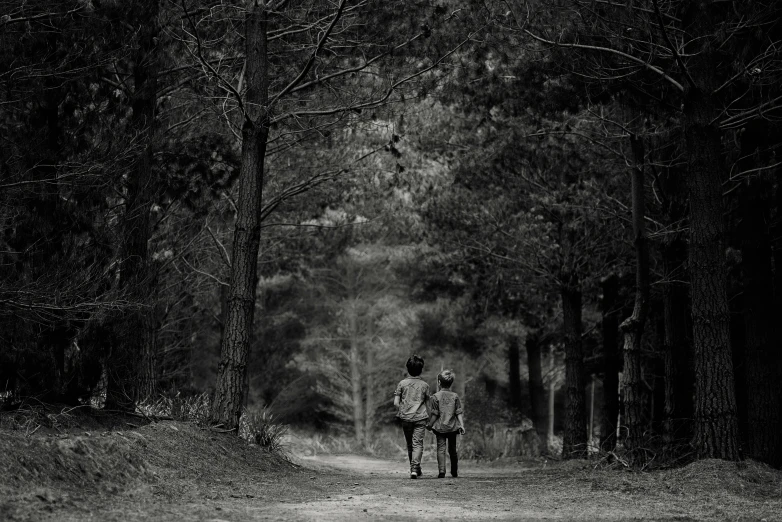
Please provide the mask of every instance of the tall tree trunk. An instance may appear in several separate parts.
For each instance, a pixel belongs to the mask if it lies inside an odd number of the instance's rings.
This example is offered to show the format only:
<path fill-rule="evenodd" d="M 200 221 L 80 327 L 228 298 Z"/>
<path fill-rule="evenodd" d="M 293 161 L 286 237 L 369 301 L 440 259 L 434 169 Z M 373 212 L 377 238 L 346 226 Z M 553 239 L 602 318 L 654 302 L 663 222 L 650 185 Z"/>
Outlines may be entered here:
<path fill-rule="evenodd" d="M 689 293 L 684 266 L 687 258 L 687 246 L 682 237 L 676 237 L 662 245 L 663 268 L 666 282 L 663 288 L 664 324 L 665 411 L 665 442 L 668 446 L 681 444 L 692 439 L 694 380 L 689 302 Z"/>
<path fill-rule="evenodd" d="M 710 80 L 716 65 L 708 56 L 708 51 L 704 51 L 704 55 L 699 57 L 697 66 L 690 71 L 696 82 L 700 81 L 704 85 L 687 93 L 684 105 L 684 130 L 688 169 L 687 180 L 690 203 L 690 239 L 689 262 L 691 278 L 695 383 L 695 432 L 694 445 L 699 457 L 738 460 L 738 432 L 733 367 L 730 340 L 725 257 L 724 222 L 722 199 L 723 168 L 720 156 L 721 148 L 720 134 L 713 121 L 717 113 L 710 95 L 715 82 Z"/>
<path fill-rule="evenodd" d="M 222 344 L 217 382 L 211 415 L 213 421 L 231 429 L 237 428 L 243 405 L 244 386 L 252 334 L 257 282 L 257 262 L 259 249 L 265 152 L 269 129 L 269 116 L 267 112 L 268 96 L 267 14 L 264 5 L 255 0 L 247 8 L 245 16 L 245 73 L 247 90 L 244 101 L 244 121 L 242 129 L 242 160 L 238 201 L 238 213 L 234 232 L 230 287 L 228 301 L 228 312 Z"/>
<path fill-rule="evenodd" d="M 118 322 L 117 343 L 109 359 L 106 408 L 111 409 L 132 410 L 136 402 L 154 394 L 157 377 L 157 356 L 152 275 L 150 271 L 148 248 L 150 236 L 150 214 L 157 187 L 153 169 L 153 155 L 157 94 L 157 74 L 156 41 L 159 31 L 157 20 L 159 9 L 158 0 L 146 0 L 133 3 L 131 16 L 139 30 L 139 40 L 134 59 L 134 92 L 132 102 L 131 126 L 137 134 L 140 152 L 127 179 L 125 199 L 119 285 L 141 307 L 127 312 Z"/>
<path fill-rule="evenodd" d="M 365 405 L 364 444 L 367 449 L 371 443 L 371 439 L 374 428 L 375 401 L 374 394 L 374 354 L 371 344 L 366 351 L 366 362 L 364 374 L 365 398 L 366 396 Z"/>
<path fill-rule="evenodd" d="M 552 343 L 549 347 L 549 374 L 550 376 L 548 394 L 548 408 L 547 423 L 546 440 L 547 444 L 551 444 L 554 435 L 555 415 L 556 382 L 555 384 L 554 373 L 556 368 L 554 346 Z"/>
<path fill-rule="evenodd" d="M 363 441 L 363 428 L 364 420 L 362 391 L 361 358 L 357 311 L 355 301 L 351 306 L 348 319 L 350 336 L 349 359 L 351 390 L 352 409 L 354 429 L 354 434 L 357 441 Z"/>
<path fill-rule="evenodd" d="M 533 331 L 528 333 L 525 343 L 529 373 L 529 392 L 530 396 L 532 420 L 536 430 L 541 440 L 545 440 L 547 427 L 546 424 L 547 409 L 546 400 L 546 394 L 543 382 L 541 355 L 541 339 L 538 331 Z"/>
<path fill-rule="evenodd" d="M 774 317 L 782 317 L 782 177 L 777 169 L 776 176 L 775 208 L 776 218 L 772 226 L 772 235 L 776 243 L 773 248 L 774 284 Z M 774 326 L 773 335 L 773 342 L 777 349 L 776 354 L 777 375 L 782 375 L 782 339 L 782 321 L 776 321 Z M 782 468 L 782 449 L 778 445 L 776 455 L 774 456 L 772 464 L 778 468 Z M 778 136 L 774 141 L 778 143 L 780 140 Z M 782 379 L 778 384 L 782 387 Z M 777 394 L 782 396 L 782 390 Z"/>
<path fill-rule="evenodd" d="M 636 136 L 632 136 L 631 141 L 636 165 L 632 173 L 632 216 L 636 263 L 636 282 L 634 307 L 632 315 L 622 323 L 621 328 L 624 334 L 624 362 L 623 383 L 625 423 L 627 435 L 624 441 L 625 448 L 636 449 L 641 444 L 646 425 L 646 414 L 648 395 L 642 376 L 641 354 L 643 333 L 649 305 L 649 258 L 645 222 L 645 184 L 643 164 L 644 160 L 643 142 Z"/>
<path fill-rule="evenodd" d="M 566 459 L 587 456 L 587 433 L 585 403 L 585 387 L 582 339 L 582 298 L 580 286 L 576 277 L 572 276 L 565 279 L 569 283 L 561 288 L 565 344 L 565 365 L 566 369 L 565 382 L 567 401 L 562 456 Z"/>
<path fill-rule="evenodd" d="M 520 414 L 523 413 L 521 393 L 520 358 L 520 352 L 519 341 L 516 336 L 510 336 L 508 342 L 509 386 L 509 402 L 511 408 Z"/>
<path fill-rule="evenodd" d="M 620 368 L 618 344 L 619 324 L 619 312 L 617 304 L 619 284 L 617 274 L 612 274 L 601 281 L 602 293 L 601 307 L 602 313 L 602 320 L 601 324 L 603 347 L 603 400 L 600 447 L 605 451 L 612 451 L 616 444 L 616 434 L 619 411 L 619 372 Z"/>
<path fill-rule="evenodd" d="M 775 201 L 775 218 L 772 226 L 773 250 L 774 282 L 774 313 L 775 317 L 782 317 L 782 172 L 777 171 L 776 176 Z M 782 321 L 777 321 L 775 331 L 775 344 L 782 347 Z"/>
<path fill-rule="evenodd" d="M 777 464 L 782 448 L 782 426 L 780 422 L 782 413 L 782 389 L 779 384 L 780 377 L 779 348 L 773 344 L 773 310 L 774 306 L 771 241 L 769 231 L 770 212 L 768 195 L 772 188 L 768 178 L 762 174 L 747 180 L 741 195 L 742 220 L 741 227 L 742 270 L 744 287 L 745 360 L 745 381 L 747 388 L 747 455 L 763 462 Z"/>
<path fill-rule="evenodd" d="M 467 416 L 467 408 L 468 398 L 466 397 L 467 373 L 467 364 L 465 364 L 465 356 L 461 355 L 457 361 L 457 367 L 455 383 L 456 391 L 460 398 L 462 406 L 465 412 L 464 416 L 465 420 Z M 437 390 L 436 385 L 433 389 L 432 393 Z"/>

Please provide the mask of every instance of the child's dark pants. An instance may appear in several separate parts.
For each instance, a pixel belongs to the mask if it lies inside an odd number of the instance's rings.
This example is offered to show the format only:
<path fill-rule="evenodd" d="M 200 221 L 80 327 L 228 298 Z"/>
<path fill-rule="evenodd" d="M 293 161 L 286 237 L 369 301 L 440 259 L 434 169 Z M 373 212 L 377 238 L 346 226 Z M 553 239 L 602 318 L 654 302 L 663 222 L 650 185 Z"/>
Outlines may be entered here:
<path fill-rule="evenodd" d="M 458 432 L 440 433 L 435 431 L 437 442 L 437 458 L 439 474 L 445 474 L 446 470 L 446 442 L 450 459 L 452 476 L 457 476 L 458 470 L 457 440 Z"/>
<path fill-rule="evenodd" d="M 404 421 L 401 422 L 404 435 L 406 440 L 410 464 L 411 472 L 416 472 L 421 470 L 421 462 L 423 450 L 423 444 L 426 427 L 426 420 L 412 422 Z"/>

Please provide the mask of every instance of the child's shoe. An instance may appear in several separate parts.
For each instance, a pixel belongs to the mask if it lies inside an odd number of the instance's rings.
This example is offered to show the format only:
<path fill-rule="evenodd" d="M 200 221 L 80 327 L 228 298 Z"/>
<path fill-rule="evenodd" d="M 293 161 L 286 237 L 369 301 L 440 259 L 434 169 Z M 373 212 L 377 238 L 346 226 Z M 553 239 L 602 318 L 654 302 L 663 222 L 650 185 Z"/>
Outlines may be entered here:
<path fill-rule="evenodd" d="M 451 473 L 452 477 L 454 478 L 458 478 L 458 473 Z"/>
<path fill-rule="evenodd" d="M 417 473 L 413 471 L 410 474 L 410 478 L 413 479 L 417 479 L 418 477 Z"/>
<path fill-rule="evenodd" d="M 415 472 L 419 478 L 420 477 L 423 475 L 423 474 L 421 469 L 420 467 L 416 469 Z"/>
<path fill-rule="evenodd" d="M 445 478 L 445 473 L 439 473 L 438 476 L 438 478 Z"/>

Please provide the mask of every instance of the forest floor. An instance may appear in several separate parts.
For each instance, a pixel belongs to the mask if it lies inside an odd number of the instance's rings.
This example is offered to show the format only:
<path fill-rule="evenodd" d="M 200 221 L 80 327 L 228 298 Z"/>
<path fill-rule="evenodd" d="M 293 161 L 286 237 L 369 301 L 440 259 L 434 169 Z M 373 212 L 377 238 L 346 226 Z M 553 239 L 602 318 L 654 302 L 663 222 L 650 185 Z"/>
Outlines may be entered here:
<path fill-rule="evenodd" d="M 317 455 L 284 459 L 235 438 L 179 422 L 161 422 L 122 429 L 26 434 L 18 430 L 0 430 L 0 520 L 114 521 L 173 520 L 234 521 L 273 520 L 549 520 L 782 520 L 782 473 L 751 461 L 738 464 L 711 460 L 696 462 L 680 469 L 640 473 L 596 467 L 593 461 L 480 463 L 461 462 L 459 479 L 437 479 L 435 455 L 424 455 L 424 476 L 417 480 L 408 479 L 406 455 L 395 461 L 356 455 Z"/>

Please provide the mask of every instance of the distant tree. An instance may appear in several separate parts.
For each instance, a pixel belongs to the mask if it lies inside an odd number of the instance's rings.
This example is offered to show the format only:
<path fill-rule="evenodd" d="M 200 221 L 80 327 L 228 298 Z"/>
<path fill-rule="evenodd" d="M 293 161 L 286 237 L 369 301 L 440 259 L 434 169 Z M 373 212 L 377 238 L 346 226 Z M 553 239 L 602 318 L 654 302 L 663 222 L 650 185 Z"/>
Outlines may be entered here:
<path fill-rule="evenodd" d="M 293 4 L 284 1 L 268 4 L 253 1 L 243 8 L 243 60 L 237 60 L 234 46 L 242 41 L 231 29 L 235 12 L 233 8 L 201 10 L 200 6 L 183 4 L 185 24 L 182 35 L 196 64 L 204 71 L 216 96 L 223 98 L 226 115 L 236 130 L 241 129 L 242 155 L 227 312 L 212 418 L 229 429 L 237 426 L 242 407 L 253 318 L 264 187 L 267 177 L 264 167 L 269 142 L 287 149 L 300 141 L 331 132 L 330 128 L 348 119 L 349 115 L 372 110 L 391 101 L 398 90 L 415 80 L 424 78 L 454 51 L 426 52 L 425 39 L 432 34 L 432 26 L 418 22 L 414 26 L 393 16 L 399 4 L 368 2 L 331 4 L 317 1 Z M 216 40 L 206 40 L 201 34 L 203 27 L 216 23 L 228 31 Z M 345 166 L 312 177 L 302 188 L 342 172 Z M 393 72 L 379 69 L 379 65 L 393 60 L 397 67 Z M 415 61 L 405 59 L 413 48 L 421 52 Z M 214 61 L 213 54 L 222 55 L 227 52 L 231 58 Z M 229 49 L 217 49 L 215 41 Z"/>
<path fill-rule="evenodd" d="M 642 446 L 645 429 L 648 424 L 645 413 L 647 392 L 645 383 L 642 377 L 641 355 L 644 326 L 648 315 L 650 296 L 650 265 L 648 239 L 646 231 L 645 162 L 645 151 L 642 137 L 631 134 L 630 138 L 634 161 L 631 177 L 632 211 L 632 226 L 636 260 L 635 279 L 635 294 L 633 312 L 620 326 L 624 333 L 623 399 L 624 405 L 624 424 L 628 430 L 623 442 L 628 449 L 633 450 Z"/>
<path fill-rule="evenodd" d="M 151 232 L 150 213 L 161 183 L 154 177 L 157 170 L 153 164 L 156 142 L 159 64 L 161 51 L 158 44 L 160 30 L 158 18 L 160 9 L 158 0 L 138 0 L 130 3 L 126 12 L 117 13 L 136 32 L 132 54 L 132 74 L 131 113 L 128 138 L 134 142 L 136 151 L 123 188 L 124 207 L 120 236 L 119 284 L 140 306 L 124 315 L 118 322 L 116 341 L 108 361 L 106 407 L 111 409 L 133 410 L 136 402 L 154 394 L 157 382 L 157 357 L 153 281 L 148 249 Z"/>

